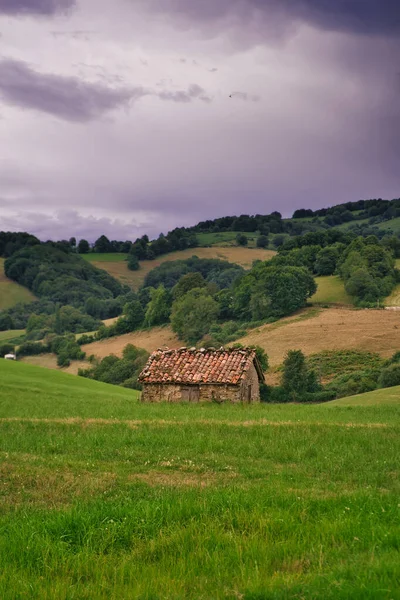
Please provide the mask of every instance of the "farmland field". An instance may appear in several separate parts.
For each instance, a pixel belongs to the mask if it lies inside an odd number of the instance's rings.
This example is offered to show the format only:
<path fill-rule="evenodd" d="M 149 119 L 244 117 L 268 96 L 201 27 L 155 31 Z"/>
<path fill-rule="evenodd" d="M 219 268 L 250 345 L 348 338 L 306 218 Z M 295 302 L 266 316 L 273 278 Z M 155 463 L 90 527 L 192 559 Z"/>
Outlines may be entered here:
<path fill-rule="evenodd" d="M 35 300 L 35 296 L 27 289 L 11 280 L 6 277 L 4 273 L 4 259 L 0 257 L 0 310 L 4 310 L 10 308 L 19 302 L 23 302 L 27 303 Z"/>
<path fill-rule="evenodd" d="M 153 269 L 166 261 L 183 260 L 196 256 L 200 258 L 215 258 L 228 261 L 232 263 L 238 264 L 247 269 L 251 268 L 253 261 L 258 260 L 269 260 L 276 253 L 270 250 L 232 246 L 233 247 L 226 247 L 196 248 L 179 251 L 163 255 L 151 261 L 141 261 L 139 271 L 130 271 L 124 258 L 127 255 L 99 254 L 92 254 L 82 255 L 85 259 L 90 261 L 94 266 L 105 270 L 117 279 L 137 290 L 142 285 L 146 275 Z M 116 257 L 115 261 L 112 257 Z"/>
<path fill-rule="evenodd" d="M 275 366 L 281 364 L 287 351 L 291 349 L 300 349 L 307 355 L 327 350 L 359 349 L 378 353 L 385 358 L 389 357 L 400 348 L 399 317 L 398 313 L 384 310 L 354 310 L 343 308 L 328 308 L 315 313 L 315 309 L 307 309 L 311 312 L 310 319 L 300 319 L 295 315 L 270 325 L 265 325 L 251 331 L 239 341 L 245 345 L 260 345 L 268 354 L 271 366 Z"/>
<path fill-rule="evenodd" d="M 5 331 L 0 331 L 0 343 L 6 342 L 15 338 L 17 338 L 25 334 L 25 330 L 9 330 Z"/>
<path fill-rule="evenodd" d="M 236 239 L 237 235 L 244 235 L 247 237 L 249 246 L 251 247 L 255 247 L 257 238 L 260 235 L 257 233 L 248 232 L 244 232 L 226 231 L 228 232 L 204 233 L 197 233 L 196 236 L 200 245 L 203 246 L 229 246 L 236 245 Z"/>
<path fill-rule="evenodd" d="M 93 354 L 100 359 L 110 354 L 114 354 L 118 356 L 122 356 L 123 349 L 128 344 L 132 344 L 138 347 L 143 348 L 150 353 L 160 347 L 180 348 L 183 344 L 172 331 L 171 327 L 166 326 L 164 327 L 156 327 L 149 330 L 138 331 L 115 337 L 106 339 L 86 345 L 82 346 L 82 350 L 89 356 Z"/>
<path fill-rule="evenodd" d="M 346 293 L 343 281 L 337 276 L 326 276 L 324 277 L 316 277 L 315 280 L 318 286 L 317 292 L 310 300 L 311 303 L 322 304 L 351 305 L 353 305 L 353 299 Z"/>
<path fill-rule="evenodd" d="M 0 361 L 0 474 L 0 596 L 2 600 L 27 599 L 203 599 L 285 600 L 291 598 L 355 600 L 397 599 L 400 570 L 399 480 L 400 387 L 363 396 L 319 406 L 283 405 L 145 405 L 138 403 L 136 392 L 22 364 Z"/>

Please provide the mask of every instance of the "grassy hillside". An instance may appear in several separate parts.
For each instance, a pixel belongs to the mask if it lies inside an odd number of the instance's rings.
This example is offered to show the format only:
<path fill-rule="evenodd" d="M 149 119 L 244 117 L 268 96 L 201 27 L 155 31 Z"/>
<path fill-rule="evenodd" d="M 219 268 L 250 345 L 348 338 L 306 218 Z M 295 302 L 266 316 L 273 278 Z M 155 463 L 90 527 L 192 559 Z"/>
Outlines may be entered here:
<path fill-rule="evenodd" d="M 82 346 L 82 350 L 89 356 L 93 354 L 97 357 L 102 358 L 110 354 L 114 354 L 118 356 L 122 356 L 123 349 L 128 343 L 144 349 L 151 353 L 158 348 L 162 347 L 177 348 L 181 347 L 183 343 L 173 332 L 169 325 L 164 327 L 155 327 L 151 329 L 142 331 L 138 331 L 115 337 L 106 339 L 86 345 Z"/>
<path fill-rule="evenodd" d="M 135 392 L 25 365 L 0 361 L 0 532 L 0 597 L 4 600 L 19 598 L 171 598 L 178 599 L 272 598 L 355 599 L 395 599 L 400 572 L 398 546 L 400 531 L 398 518 L 400 421 L 398 407 L 400 388 L 389 392 L 397 395 L 397 403 L 357 406 L 324 405 L 314 406 L 142 405 Z"/>
<path fill-rule="evenodd" d="M 315 279 L 318 286 L 317 292 L 310 300 L 311 303 L 322 304 L 349 305 L 353 305 L 353 299 L 346 293 L 343 281 L 337 276 L 327 276 L 325 277 L 316 277 Z"/>
<path fill-rule="evenodd" d="M 395 306 L 400 307 L 400 285 L 398 285 L 393 291 L 391 295 L 385 299 L 385 306 Z M 397 269 L 400 269 L 400 259 L 396 259 L 396 265 Z"/>
<path fill-rule="evenodd" d="M 161 256 L 154 260 L 150 261 L 141 261 L 139 271 L 130 271 L 125 260 L 126 255 L 120 254 L 91 254 L 83 255 L 83 257 L 97 267 L 105 270 L 111 275 L 120 281 L 130 286 L 134 289 L 138 289 L 142 285 L 146 275 L 153 269 L 166 261 L 183 260 L 190 258 L 195 255 L 201 258 L 215 258 L 237 264 L 247 269 L 251 268 L 253 261 L 258 260 L 269 260 L 276 253 L 269 250 L 233 246 L 231 247 L 225 247 L 197 248 L 174 252 Z"/>
<path fill-rule="evenodd" d="M 8 309 L 18 303 L 30 302 L 36 299 L 35 297 L 29 290 L 7 278 L 4 273 L 4 265 L 5 259 L 0 258 L 0 310 Z"/>
<path fill-rule="evenodd" d="M 376 352 L 385 357 L 389 357 L 395 352 L 400 350 L 399 323 L 399 315 L 395 312 L 380 310 L 354 310 L 342 308 L 330 308 L 317 311 L 313 309 L 307 309 L 301 318 L 295 315 L 270 325 L 265 325 L 252 331 L 239 341 L 245 345 L 259 344 L 266 351 L 269 356 L 271 366 L 276 366 L 281 364 L 286 353 L 290 349 L 301 349 L 307 356 L 324 350 L 357 349 Z M 308 314 L 310 318 L 304 318 Z"/>
<path fill-rule="evenodd" d="M 25 330 L 9 330 L 7 331 L 0 331 L 0 343 L 2 343 L 6 342 L 15 338 L 17 338 L 25 334 Z"/>

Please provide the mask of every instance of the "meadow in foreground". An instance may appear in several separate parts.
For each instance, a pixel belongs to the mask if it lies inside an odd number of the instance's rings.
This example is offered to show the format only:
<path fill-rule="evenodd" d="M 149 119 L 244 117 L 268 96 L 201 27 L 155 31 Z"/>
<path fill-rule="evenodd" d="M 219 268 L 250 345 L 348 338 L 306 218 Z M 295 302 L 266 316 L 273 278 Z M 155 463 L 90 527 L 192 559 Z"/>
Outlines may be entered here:
<path fill-rule="evenodd" d="M 0 362 L 0 597 L 5 600 L 20 598 L 69 599 L 132 598 L 155 599 L 242 598 L 248 600 L 299 598 L 380 599 L 400 598 L 399 416 L 400 388 L 394 388 L 318 406 L 141 405 L 135 392 L 21 364 Z"/>

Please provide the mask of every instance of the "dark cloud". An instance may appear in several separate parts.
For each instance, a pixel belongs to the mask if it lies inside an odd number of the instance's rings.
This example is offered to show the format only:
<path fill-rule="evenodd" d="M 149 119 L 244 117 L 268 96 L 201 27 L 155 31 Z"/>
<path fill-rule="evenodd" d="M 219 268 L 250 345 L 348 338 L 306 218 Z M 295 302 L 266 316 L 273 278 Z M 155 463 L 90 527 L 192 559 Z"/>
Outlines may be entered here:
<path fill-rule="evenodd" d="M 44 74 L 34 70 L 24 62 L 4 58 L 0 63 L 0 98 L 7 104 L 46 113 L 65 120 L 75 122 L 87 122 L 101 117 L 108 112 L 116 108 L 127 105 L 131 101 L 148 94 L 144 88 L 114 89 L 100 84 L 86 82 L 77 78 L 50 74 Z"/>
<path fill-rule="evenodd" d="M 14 16 L 25 15 L 52 16 L 67 11 L 75 6 L 75 0 L 0 0 L 0 15 L 3 14 Z"/>
<path fill-rule="evenodd" d="M 64 120 L 83 123 L 98 119 L 110 111 L 128 105 L 132 102 L 146 96 L 156 96 L 160 99 L 180 103 L 188 103 L 196 99 L 206 102 L 211 102 L 211 98 L 207 96 L 203 88 L 194 83 L 186 90 L 156 92 L 141 86 L 115 89 L 99 83 L 89 83 L 75 77 L 39 73 L 23 62 L 4 58 L 0 63 L 0 98 L 4 103 L 26 109 L 34 110 L 49 114 Z"/>
<path fill-rule="evenodd" d="M 271 23 L 276 24 L 277 20 L 299 20 L 312 23 L 323 29 L 358 33 L 381 34 L 395 34 L 400 32 L 400 0 L 243 0 L 146 0 L 151 7 L 167 14 L 175 15 L 179 18 L 185 17 L 192 21 L 205 22 L 214 25 L 218 21 L 236 19 L 241 25 L 251 20 L 259 30 Z"/>

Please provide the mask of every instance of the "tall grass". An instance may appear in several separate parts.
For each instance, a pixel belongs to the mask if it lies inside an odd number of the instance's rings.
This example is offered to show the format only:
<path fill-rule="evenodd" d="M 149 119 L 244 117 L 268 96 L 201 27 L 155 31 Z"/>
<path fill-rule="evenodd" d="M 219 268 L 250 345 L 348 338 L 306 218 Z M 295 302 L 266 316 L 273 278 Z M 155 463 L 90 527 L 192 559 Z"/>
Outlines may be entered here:
<path fill-rule="evenodd" d="M 249 600 L 301 598 L 378 599 L 398 598 L 400 530 L 399 517 L 399 387 L 388 391 L 398 399 L 394 405 L 377 396 L 375 406 L 341 406 L 336 403 L 320 406 L 140 405 L 135 392 L 25 365 L 0 362 L 0 598 L 81 599 L 203 599 L 242 598 Z M 366 404 L 374 399 L 368 394 Z"/>

